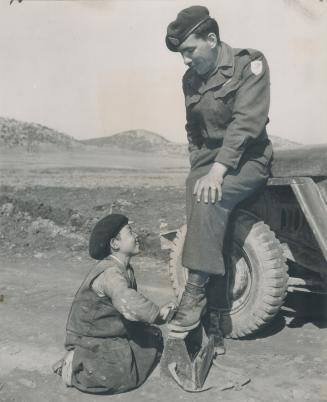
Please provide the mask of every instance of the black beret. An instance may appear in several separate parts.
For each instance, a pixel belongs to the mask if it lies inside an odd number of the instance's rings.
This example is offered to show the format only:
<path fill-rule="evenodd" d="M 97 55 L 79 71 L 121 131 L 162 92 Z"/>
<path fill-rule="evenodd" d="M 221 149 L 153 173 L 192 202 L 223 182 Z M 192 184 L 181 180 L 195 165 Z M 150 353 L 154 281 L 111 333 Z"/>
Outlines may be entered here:
<path fill-rule="evenodd" d="M 170 51 L 177 52 L 179 46 L 193 31 L 210 18 L 209 11 L 206 7 L 202 6 L 191 6 L 179 12 L 175 21 L 171 22 L 167 27 L 166 44 Z"/>
<path fill-rule="evenodd" d="M 111 239 L 115 237 L 120 231 L 124 226 L 128 224 L 128 219 L 126 216 L 119 214 L 110 214 L 105 217 L 96 223 L 92 231 L 89 242 L 89 253 L 91 257 L 97 260 L 101 260 L 108 256 L 111 252 L 109 243 Z"/>

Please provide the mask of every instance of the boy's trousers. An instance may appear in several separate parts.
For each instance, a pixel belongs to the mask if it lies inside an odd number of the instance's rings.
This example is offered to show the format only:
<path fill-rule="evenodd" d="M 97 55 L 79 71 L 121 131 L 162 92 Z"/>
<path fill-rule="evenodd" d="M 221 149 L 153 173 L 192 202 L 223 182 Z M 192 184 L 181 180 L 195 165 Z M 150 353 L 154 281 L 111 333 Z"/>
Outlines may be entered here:
<path fill-rule="evenodd" d="M 135 388 L 143 383 L 155 367 L 161 356 L 163 345 L 161 331 L 157 328 L 139 323 L 132 323 L 129 338 L 118 337 L 112 338 L 100 338 L 76 336 L 71 335 L 71 346 L 67 345 L 67 349 L 75 350 L 72 365 L 72 385 L 81 391 L 96 394 L 115 394 L 125 392 Z"/>

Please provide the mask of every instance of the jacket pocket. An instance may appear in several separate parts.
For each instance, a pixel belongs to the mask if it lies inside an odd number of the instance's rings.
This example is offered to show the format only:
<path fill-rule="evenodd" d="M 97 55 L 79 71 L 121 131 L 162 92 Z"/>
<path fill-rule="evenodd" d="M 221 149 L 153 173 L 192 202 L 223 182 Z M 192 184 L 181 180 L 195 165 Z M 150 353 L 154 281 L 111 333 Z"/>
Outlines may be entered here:
<path fill-rule="evenodd" d="M 233 99 L 238 88 L 240 87 L 241 83 L 240 81 L 234 81 L 228 82 L 228 81 L 218 89 L 213 92 L 213 95 L 215 99 L 219 99 L 226 103 L 229 101 L 227 100 Z"/>
<path fill-rule="evenodd" d="M 190 166 L 193 167 L 195 163 L 198 158 L 199 152 L 199 148 L 198 150 L 194 150 L 191 152 L 190 152 L 189 156 Z"/>
<path fill-rule="evenodd" d="M 192 155 L 190 155 L 190 159 L 191 169 L 197 168 L 204 165 L 208 165 L 214 162 L 219 150 L 219 148 L 214 149 L 202 148 L 200 150 L 196 151 L 195 150 L 196 154 Z"/>

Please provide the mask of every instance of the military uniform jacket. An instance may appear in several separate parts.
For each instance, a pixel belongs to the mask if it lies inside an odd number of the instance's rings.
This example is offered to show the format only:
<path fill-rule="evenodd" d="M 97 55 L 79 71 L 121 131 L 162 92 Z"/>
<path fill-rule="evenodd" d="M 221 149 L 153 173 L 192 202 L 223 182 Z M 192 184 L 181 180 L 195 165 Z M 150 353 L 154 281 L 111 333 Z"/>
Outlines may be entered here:
<path fill-rule="evenodd" d="M 242 160 L 255 159 L 267 165 L 272 158 L 272 146 L 266 131 L 266 126 L 269 121 L 268 115 L 270 100 L 270 88 L 269 67 L 263 54 L 257 50 L 249 49 L 235 49 L 221 41 L 218 57 L 218 66 L 206 81 L 191 68 L 187 70 L 183 78 L 183 89 L 185 97 L 186 115 L 186 128 L 189 145 L 191 167 L 197 165 L 198 160 L 202 158 L 206 150 L 215 150 L 212 162 L 216 161 L 236 170 Z"/>

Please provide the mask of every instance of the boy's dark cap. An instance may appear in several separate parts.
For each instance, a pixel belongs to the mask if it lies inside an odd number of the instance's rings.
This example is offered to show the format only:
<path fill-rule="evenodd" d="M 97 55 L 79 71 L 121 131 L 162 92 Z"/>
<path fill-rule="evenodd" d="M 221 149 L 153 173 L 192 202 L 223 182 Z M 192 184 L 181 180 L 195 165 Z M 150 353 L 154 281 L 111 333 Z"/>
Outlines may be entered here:
<path fill-rule="evenodd" d="M 193 31 L 210 18 L 209 11 L 206 7 L 202 6 L 191 6 L 179 12 L 176 18 L 176 20 L 170 23 L 167 28 L 166 43 L 168 49 L 174 52 L 177 52 L 180 45 Z"/>
<path fill-rule="evenodd" d="M 124 226 L 128 224 L 128 219 L 126 216 L 119 214 L 110 214 L 105 217 L 96 223 L 92 231 L 89 242 L 89 253 L 91 257 L 97 260 L 102 260 L 108 256 L 111 252 L 110 245 L 110 240 L 116 236 Z"/>

